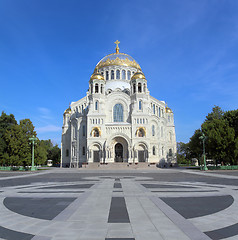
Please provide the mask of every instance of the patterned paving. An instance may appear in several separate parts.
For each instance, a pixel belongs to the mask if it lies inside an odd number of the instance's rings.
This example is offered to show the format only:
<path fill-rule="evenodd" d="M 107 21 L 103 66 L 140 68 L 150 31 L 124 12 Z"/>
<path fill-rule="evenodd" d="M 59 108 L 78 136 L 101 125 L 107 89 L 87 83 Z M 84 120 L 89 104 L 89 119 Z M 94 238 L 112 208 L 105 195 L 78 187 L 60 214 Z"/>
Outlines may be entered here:
<path fill-rule="evenodd" d="M 120 175 L 105 173 L 105 176 L 96 176 L 83 177 L 77 181 L 33 182 L 29 184 L 5 187 L 1 187 L 0 200 L 0 238 L 8 240 L 16 239 L 21 240 L 25 239 L 42 240 L 113 240 L 140 240 L 144 239 L 155 240 L 172 240 L 177 239 L 181 240 L 224 239 L 231 240 L 238 239 L 238 195 L 237 186 L 188 181 L 157 181 L 152 177 L 145 177 L 140 174 L 129 175 L 126 171 Z"/>

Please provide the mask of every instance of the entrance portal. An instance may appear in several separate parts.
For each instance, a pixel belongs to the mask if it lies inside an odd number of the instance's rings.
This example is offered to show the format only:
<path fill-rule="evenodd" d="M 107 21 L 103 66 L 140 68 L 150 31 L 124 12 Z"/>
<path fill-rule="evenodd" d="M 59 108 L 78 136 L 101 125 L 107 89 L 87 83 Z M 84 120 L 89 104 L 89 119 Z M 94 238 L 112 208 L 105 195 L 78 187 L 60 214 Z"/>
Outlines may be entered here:
<path fill-rule="evenodd" d="M 94 149 L 93 154 L 93 161 L 96 162 L 100 162 L 99 151 L 95 151 Z"/>
<path fill-rule="evenodd" d="M 144 151 L 139 150 L 138 153 L 138 162 L 145 162 L 145 151 L 143 150 Z"/>
<path fill-rule="evenodd" d="M 123 162 L 123 147 L 121 143 L 117 143 L 115 146 L 115 162 Z"/>

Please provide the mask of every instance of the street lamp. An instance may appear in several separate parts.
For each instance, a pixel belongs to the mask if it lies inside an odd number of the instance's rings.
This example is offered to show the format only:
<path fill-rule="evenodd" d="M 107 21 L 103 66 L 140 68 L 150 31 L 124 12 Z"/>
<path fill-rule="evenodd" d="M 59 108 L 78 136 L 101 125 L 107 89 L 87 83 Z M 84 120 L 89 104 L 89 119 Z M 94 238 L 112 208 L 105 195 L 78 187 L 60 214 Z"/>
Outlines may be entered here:
<path fill-rule="evenodd" d="M 203 135 L 198 138 L 201 139 L 203 142 L 203 149 L 204 163 L 204 169 L 205 171 L 209 169 L 207 167 L 206 164 L 205 147 L 205 142 L 207 138 L 204 133 L 201 134 Z"/>
<path fill-rule="evenodd" d="M 32 146 L 32 160 L 31 171 L 35 171 L 36 169 L 36 167 L 34 165 L 34 146 L 36 143 L 34 142 L 38 139 L 37 138 L 33 136 L 34 137 L 29 138 L 30 142 L 31 140 Z"/>

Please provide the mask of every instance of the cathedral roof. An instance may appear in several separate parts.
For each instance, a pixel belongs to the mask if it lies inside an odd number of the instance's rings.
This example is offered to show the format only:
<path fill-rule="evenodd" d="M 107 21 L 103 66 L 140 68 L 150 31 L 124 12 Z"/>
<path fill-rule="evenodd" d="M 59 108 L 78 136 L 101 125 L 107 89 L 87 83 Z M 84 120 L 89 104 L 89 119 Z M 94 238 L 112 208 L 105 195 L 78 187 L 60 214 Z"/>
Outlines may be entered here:
<path fill-rule="evenodd" d="M 97 72 L 94 72 L 91 76 L 90 80 L 95 79 L 101 80 L 105 80 L 103 75 Z"/>
<path fill-rule="evenodd" d="M 136 79 L 146 79 L 144 74 L 142 73 L 144 72 L 136 72 L 131 78 L 131 80 Z"/>
<path fill-rule="evenodd" d="M 71 114 L 71 109 L 69 105 L 69 109 L 68 107 L 64 112 L 64 114 Z"/>
<path fill-rule="evenodd" d="M 124 66 L 133 67 L 137 69 L 141 70 L 141 68 L 139 64 L 129 55 L 124 53 L 119 53 L 119 49 L 118 44 L 121 42 L 117 41 L 115 43 L 117 44 L 116 51 L 116 53 L 113 53 L 106 56 L 100 60 L 96 67 L 97 68 L 99 69 L 100 68 L 113 65 L 117 65 Z"/>
<path fill-rule="evenodd" d="M 173 111 L 168 107 L 166 107 L 165 111 L 166 109 L 166 113 L 173 113 Z"/>

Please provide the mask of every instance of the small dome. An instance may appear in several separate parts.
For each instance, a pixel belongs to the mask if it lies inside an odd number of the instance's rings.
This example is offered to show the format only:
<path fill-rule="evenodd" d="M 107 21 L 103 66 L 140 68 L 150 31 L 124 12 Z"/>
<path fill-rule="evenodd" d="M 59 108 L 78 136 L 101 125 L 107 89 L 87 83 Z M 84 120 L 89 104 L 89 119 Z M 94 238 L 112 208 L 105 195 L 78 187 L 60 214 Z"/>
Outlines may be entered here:
<path fill-rule="evenodd" d="M 95 74 L 94 72 L 91 76 L 90 80 L 95 79 L 101 80 L 105 80 L 103 75 L 97 72 Z"/>
<path fill-rule="evenodd" d="M 166 113 L 173 113 L 173 111 L 168 107 L 166 107 L 165 111 L 166 109 Z"/>
<path fill-rule="evenodd" d="M 142 73 L 144 72 L 136 72 L 131 78 L 131 80 L 140 79 L 146 79 L 144 74 Z"/>
<path fill-rule="evenodd" d="M 64 111 L 64 114 L 71 114 L 71 108 L 70 107 Z"/>

